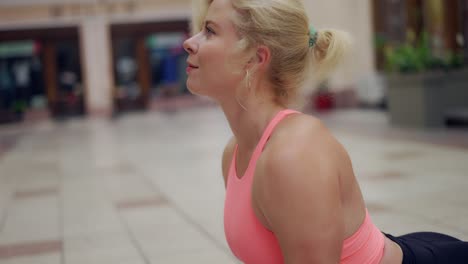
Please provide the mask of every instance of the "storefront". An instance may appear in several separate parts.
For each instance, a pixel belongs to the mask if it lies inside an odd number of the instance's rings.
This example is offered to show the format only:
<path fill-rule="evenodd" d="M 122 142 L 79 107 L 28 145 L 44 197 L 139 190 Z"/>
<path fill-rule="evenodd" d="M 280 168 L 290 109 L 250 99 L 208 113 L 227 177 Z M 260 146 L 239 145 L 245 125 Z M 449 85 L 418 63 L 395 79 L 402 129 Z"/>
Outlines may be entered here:
<path fill-rule="evenodd" d="M 188 21 L 180 21 L 154 22 L 123 24 L 111 24 L 112 54 L 112 61 L 115 87 L 114 92 L 114 102 L 115 110 L 119 112 L 130 110 L 146 109 L 153 98 L 178 96 L 187 92 L 185 84 L 186 76 L 185 71 L 186 61 L 186 53 L 181 46 L 188 35 Z"/>
<path fill-rule="evenodd" d="M 8 122 L 20 120 L 26 115 L 42 112 L 57 118 L 62 118 L 84 114 L 84 91 L 83 87 L 78 29 L 73 27 L 30 29 L 0 31 L 0 122 Z"/>

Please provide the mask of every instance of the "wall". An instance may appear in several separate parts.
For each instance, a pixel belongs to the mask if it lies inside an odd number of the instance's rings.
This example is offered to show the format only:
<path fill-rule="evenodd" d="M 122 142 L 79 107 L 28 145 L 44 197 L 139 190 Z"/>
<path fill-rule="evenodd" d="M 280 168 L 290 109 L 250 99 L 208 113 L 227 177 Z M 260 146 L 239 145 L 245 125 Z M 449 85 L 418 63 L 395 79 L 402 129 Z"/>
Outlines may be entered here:
<path fill-rule="evenodd" d="M 335 90 L 347 89 L 350 87 L 355 87 L 364 80 L 372 77 L 375 73 L 372 24 L 372 11 L 370 1 L 354 0 L 316 0 L 314 1 L 305 1 L 305 5 L 311 22 L 319 31 L 322 28 L 333 28 L 343 30 L 349 33 L 352 39 L 352 46 L 347 59 L 344 62 L 342 66 L 337 69 L 336 73 L 331 76 L 330 85 Z"/>

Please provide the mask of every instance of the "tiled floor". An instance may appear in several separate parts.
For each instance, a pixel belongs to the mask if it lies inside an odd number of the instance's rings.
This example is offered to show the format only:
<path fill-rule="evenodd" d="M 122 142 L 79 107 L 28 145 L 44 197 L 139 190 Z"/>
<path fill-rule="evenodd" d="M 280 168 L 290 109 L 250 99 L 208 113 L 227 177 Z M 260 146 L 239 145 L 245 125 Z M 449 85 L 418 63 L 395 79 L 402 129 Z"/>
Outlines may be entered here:
<path fill-rule="evenodd" d="M 216 107 L 207 105 L 183 111 L 168 111 L 125 115 L 113 120 L 77 120 L 58 123 L 43 121 L 16 130 L 9 127 L 7 133 L 0 128 L 0 137 L 5 134 L 16 143 L 11 143 L 3 137 L 4 152 L 0 152 L 0 264 L 20 264 L 80 264 L 217 263 L 237 263 L 231 254 L 224 239 L 222 215 L 224 193 L 220 165 L 220 156 L 230 133 L 222 112 Z M 425 131 L 395 129 L 387 125 L 385 114 L 371 111 L 346 111 L 323 114 L 319 114 L 349 151 L 372 217 L 382 231 L 397 235 L 402 233 L 427 230 L 443 232 L 468 241 L 468 131 Z M 18 132 L 22 136 L 15 137 L 12 131 Z"/>

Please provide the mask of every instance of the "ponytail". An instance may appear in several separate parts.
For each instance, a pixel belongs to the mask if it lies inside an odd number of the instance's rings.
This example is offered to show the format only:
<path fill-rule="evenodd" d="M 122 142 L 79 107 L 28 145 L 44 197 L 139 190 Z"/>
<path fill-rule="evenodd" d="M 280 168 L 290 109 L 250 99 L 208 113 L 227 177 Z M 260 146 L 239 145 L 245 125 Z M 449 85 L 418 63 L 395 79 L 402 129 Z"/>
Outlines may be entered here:
<path fill-rule="evenodd" d="M 311 48 L 312 56 L 312 65 L 315 79 L 319 81 L 325 80 L 329 75 L 344 58 L 349 48 L 351 43 L 349 34 L 345 32 L 337 30 L 322 30 L 317 32 L 316 40 L 314 44 Z"/>

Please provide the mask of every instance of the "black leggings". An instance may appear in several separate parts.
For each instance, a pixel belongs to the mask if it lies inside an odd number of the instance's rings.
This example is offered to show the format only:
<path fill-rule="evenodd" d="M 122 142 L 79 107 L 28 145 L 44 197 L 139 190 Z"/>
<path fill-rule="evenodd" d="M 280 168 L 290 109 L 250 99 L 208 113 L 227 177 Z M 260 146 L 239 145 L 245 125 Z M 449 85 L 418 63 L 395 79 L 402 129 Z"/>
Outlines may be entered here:
<path fill-rule="evenodd" d="M 398 244 L 402 248 L 403 254 L 403 264 L 468 264 L 468 243 L 447 235 L 430 232 L 418 232 L 396 237 L 384 233 L 386 237 Z"/>

